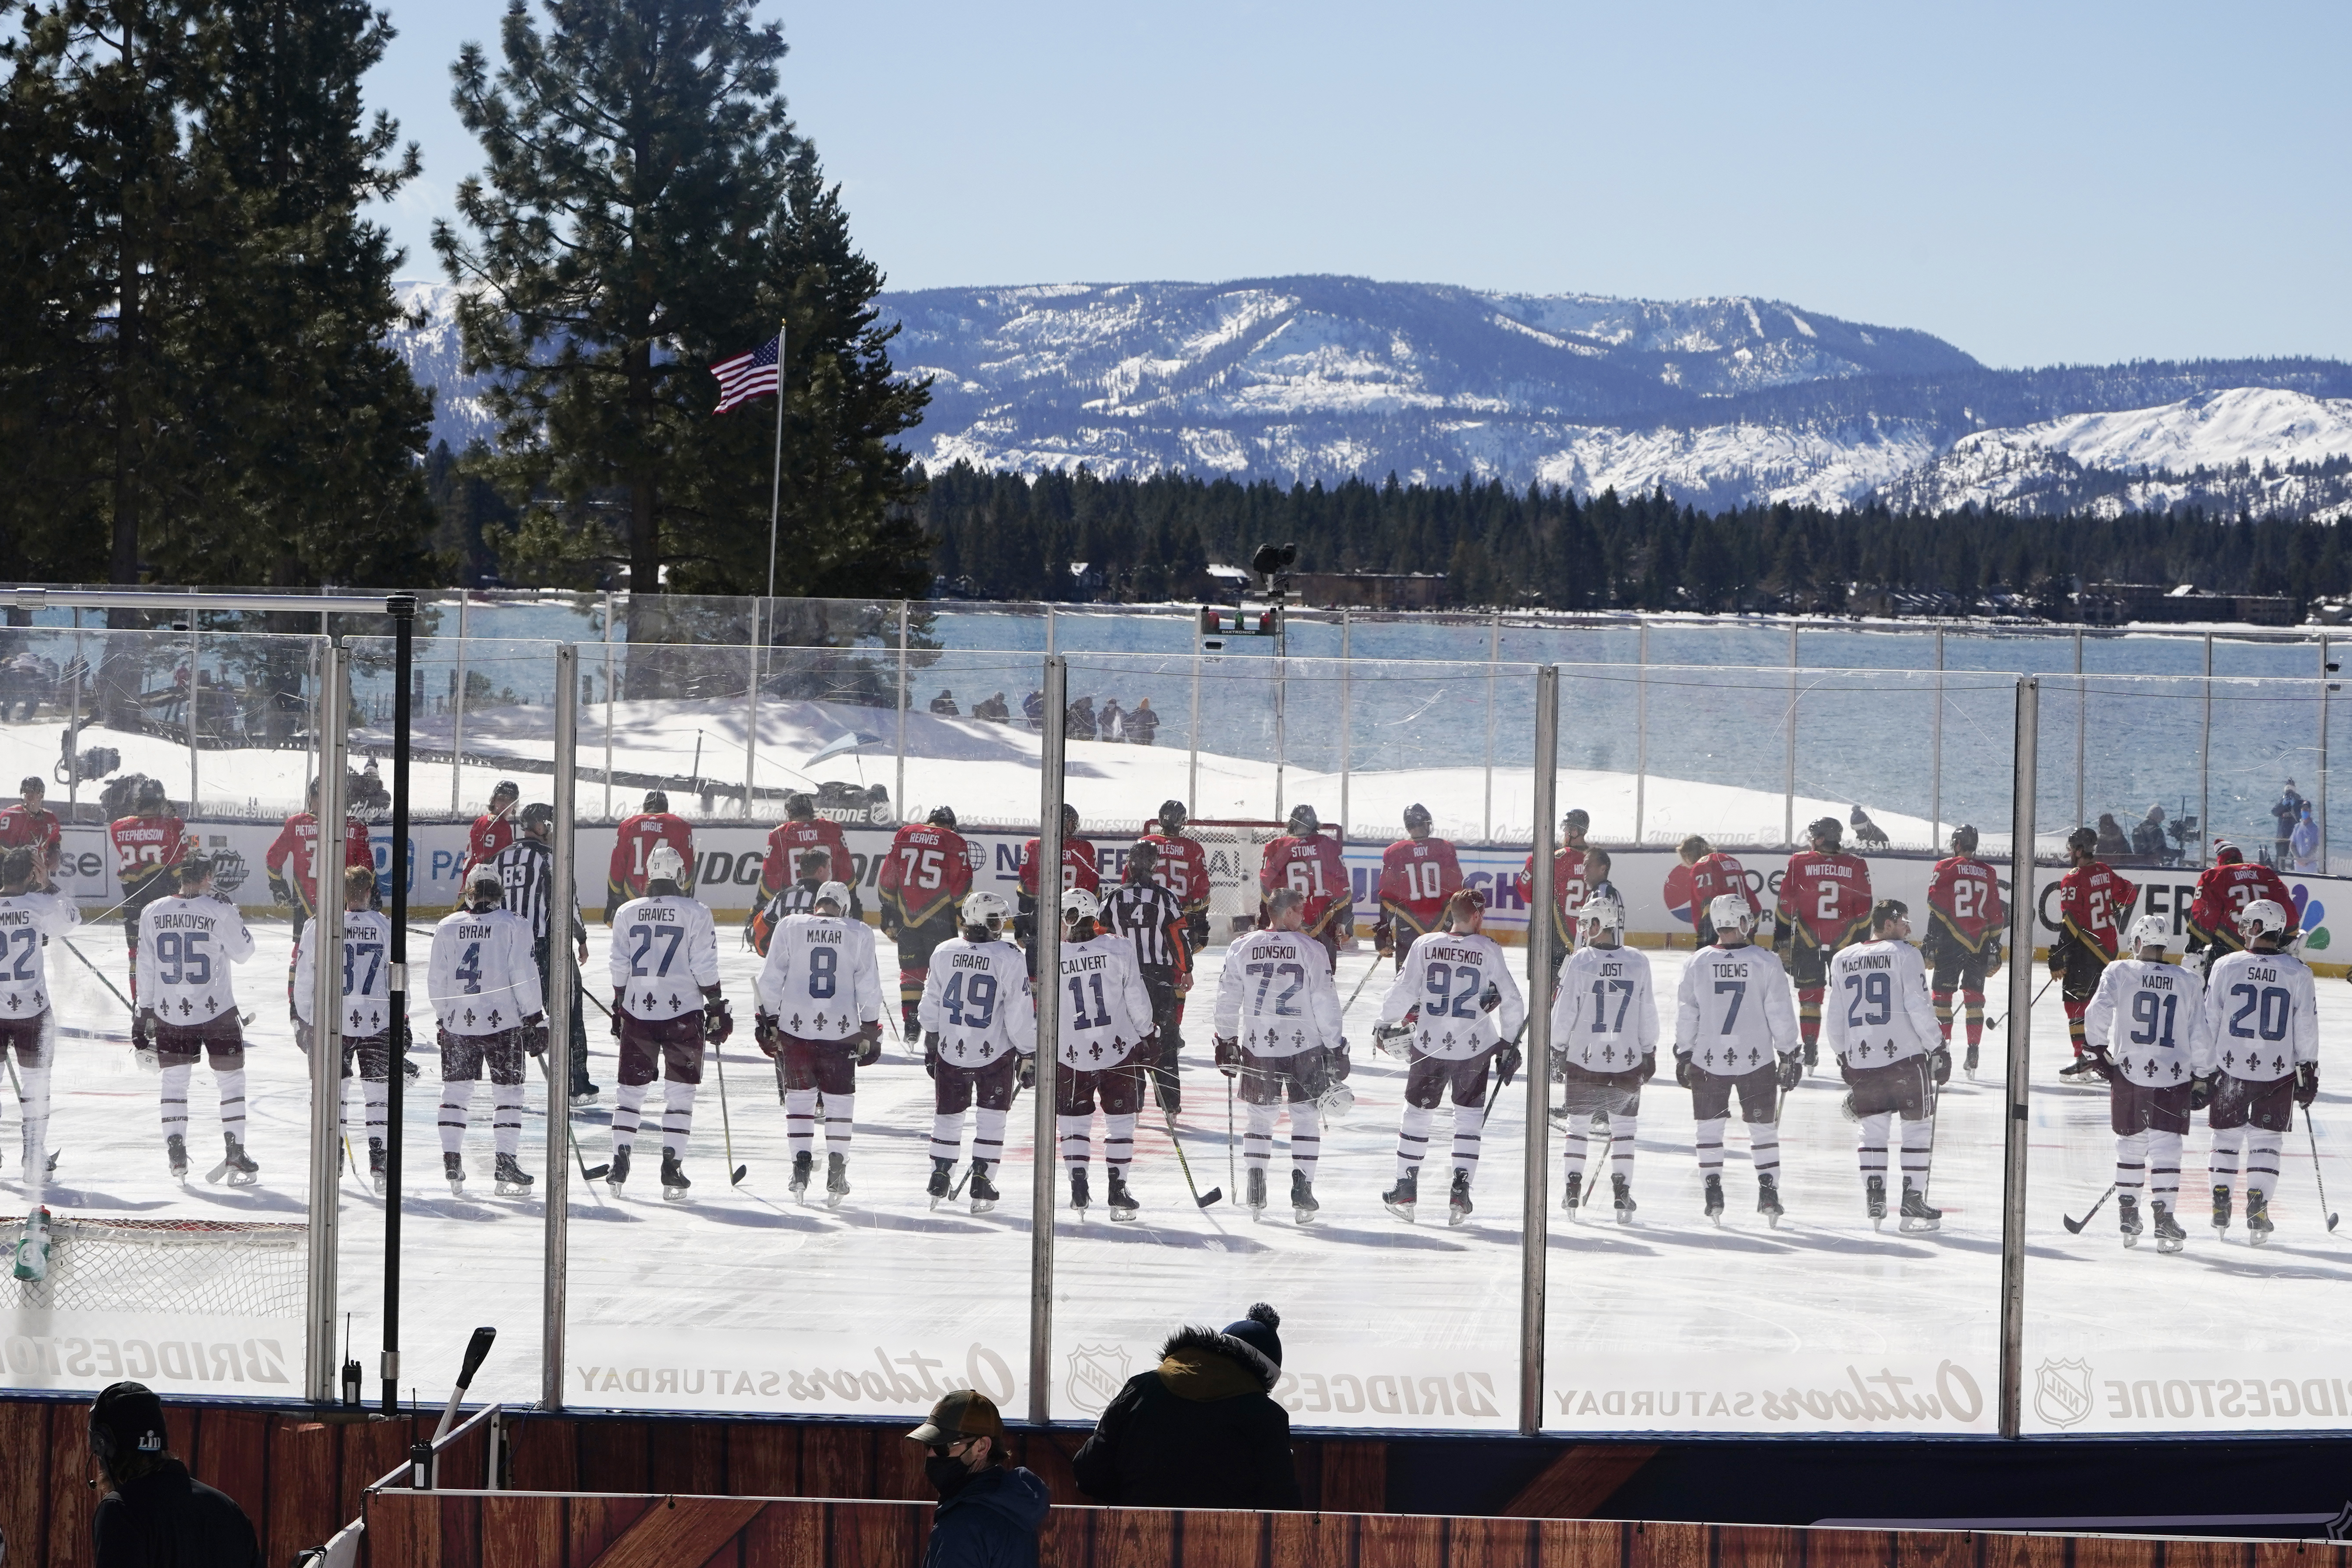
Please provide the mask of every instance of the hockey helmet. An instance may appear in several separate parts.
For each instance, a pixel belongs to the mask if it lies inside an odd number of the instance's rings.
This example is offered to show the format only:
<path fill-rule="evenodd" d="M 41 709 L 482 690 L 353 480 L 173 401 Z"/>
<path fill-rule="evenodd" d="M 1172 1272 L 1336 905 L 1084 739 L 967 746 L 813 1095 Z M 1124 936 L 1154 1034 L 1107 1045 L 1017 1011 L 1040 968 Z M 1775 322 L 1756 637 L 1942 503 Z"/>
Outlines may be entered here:
<path fill-rule="evenodd" d="M 1060 906 L 1063 922 L 1066 924 L 1081 920 L 1093 921 L 1100 914 L 1100 901 L 1094 893 L 1082 888 L 1073 888 L 1063 891 Z"/>
<path fill-rule="evenodd" d="M 520 786 L 513 779 L 501 780 L 494 786 L 489 797 L 490 803 L 495 809 L 501 801 L 512 801 L 520 798 Z"/>
<path fill-rule="evenodd" d="M 1080 824 L 1079 815 L 1076 807 L 1066 801 L 1062 806 L 1063 831 L 1066 837 L 1076 834 L 1078 830 Z"/>
<path fill-rule="evenodd" d="M 2135 952 L 2143 947 L 2153 947 L 2161 950 L 2168 946 L 2171 934 L 2171 923 L 2169 916 L 2155 913 L 2143 913 L 2133 921 L 2128 933 L 2126 946 Z"/>
<path fill-rule="evenodd" d="M 2258 899 L 2250 901 L 2236 916 L 2236 922 L 2242 940 L 2250 943 L 2259 935 L 2281 933 L 2289 929 L 2290 920 L 2285 909 L 2273 900 Z"/>
<path fill-rule="evenodd" d="M 1594 893 L 1588 897 L 1575 915 L 1580 941 L 1590 942 L 1603 931 L 1622 935 L 1625 921 L 1622 901 L 1610 893 Z"/>
<path fill-rule="evenodd" d="M 2217 837 L 2213 842 L 2214 865 L 2230 865 L 2242 863 L 2243 858 L 2242 851 L 2233 843 L 2228 839 Z"/>
<path fill-rule="evenodd" d="M 1827 851 L 1833 852 L 1842 845 L 1843 826 L 1833 817 L 1826 816 L 1809 824 L 1806 830 L 1809 840 L 1817 845 L 1826 846 Z"/>
<path fill-rule="evenodd" d="M 836 916 L 846 914 L 853 904 L 849 889 L 838 880 L 829 880 L 819 887 L 814 902 L 816 909 L 831 904 Z"/>
<path fill-rule="evenodd" d="M 541 827 L 551 829 L 555 821 L 555 812 L 551 805 L 545 802 L 534 802 L 524 807 L 517 819 L 525 831 Z"/>
<path fill-rule="evenodd" d="M 1010 917 L 1010 909 L 1005 900 L 998 893 L 983 889 L 969 893 L 960 905 L 960 920 L 966 928 L 984 928 L 992 938 L 1000 934 Z"/>
<path fill-rule="evenodd" d="M 1729 929 L 1735 929 L 1744 934 L 1753 931 L 1756 921 L 1756 913 L 1744 895 L 1734 891 L 1717 895 L 1710 902 L 1708 908 L 1708 920 L 1718 934 Z"/>
<path fill-rule="evenodd" d="M 656 789 L 647 791 L 643 799 L 643 811 L 646 813 L 666 814 L 669 811 L 669 801 L 665 790 Z"/>
<path fill-rule="evenodd" d="M 932 809 L 926 819 L 929 824 L 944 827 L 951 831 L 957 829 L 958 822 L 956 815 L 950 807 L 941 805 Z"/>
<path fill-rule="evenodd" d="M 1160 807 L 1157 821 L 1171 833 L 1179 832 L 1189 817 L 1189 811 L 1183 802 L 1171 798 L 1164 801 Z"/>
<path fill-rule="evenodd" d="M 134 809 L 140 815 L 163 812 L 167 807 L 167 798 L 164 787 L 161 781 L 151 778 L 142 778 L 137 786 L 134 797 Z"/>
<path fill-rule="evenodd" d="M 2072 831 L 2065 841 L 2068 850 L 2084 853 L 2095 853 L 2099 837 L 2095 830 L 2087 826 L 2081 826 Z"/>
<path fill-rule="evenodd" d="M 485 862 L 477 865 L 466 877 L 463 892 L 464 901 L 470 910 L 485 910 L 503 904 L 505 890 L 499 873 L 494 865 Z"/>
<path fill-rule="evenodd" d="M 1572 808 L 1563 814 L 1562 826 L 1564 831 L 1580 833 L 1587 831 L 1590 826 L 1590 815 L 1584 808 Z"/>
<path fill-rule="evenodd" d="M 1129 881 L 1150 880 L 1157 871 L 1159 863 L 1159 851 L 1155 846 L 1148 842 L 1138 842 L 1129 850 L 1124 868 L 1126 879 Z"/>
<path fill-rule="evenodd" d="M 1317 813 L 1311 805 L 1301 804 L 1291 808 L 1286 820 L 1286 830 L 1293 836 L 1310 836 L 1318 832 L 1321 825 Z"/>
<path fill-rule="evenodd" d="M 1950 846 L 1955 854 L 1972 855 L 1978 850 L 1979 839 L 1978 831 L 1972 825 L 1961 824 L 1955 828 L 1950 837 Z"/>
<path fill-rule="evenodd" d="M 1356 1097 L 1351 1088 L 1344 1082 L 1334 1082 L 1326 1087 L 1314 1100 L 1322 1117 L 1328 1121 L 1344 1120 L 1356 1105 Z"/>
<path fill-rule="evenodd" d="M 1410 836 L 1416 837 L 1425 837 L 1433 828 L 1433 818 L 1426 806 L 1419 803 L 1415 803 L 1405 808 L 1402 818 L 1403 826 Z"/>
<path fill-rule="evenodd" d="M 686 873 L 685 859 L 678 850 L 666 843 L 656 844 L 646 855 L 645 863 L 647 883 L 665 881 L 682 886 Z"/>
<path fill-rule="evenodd" d="M 815 815 L 815 797 L 805 792 L 795 792 L 787 796 L 784 804 L 786 819 L 797 821 L 813 819 Z"/>

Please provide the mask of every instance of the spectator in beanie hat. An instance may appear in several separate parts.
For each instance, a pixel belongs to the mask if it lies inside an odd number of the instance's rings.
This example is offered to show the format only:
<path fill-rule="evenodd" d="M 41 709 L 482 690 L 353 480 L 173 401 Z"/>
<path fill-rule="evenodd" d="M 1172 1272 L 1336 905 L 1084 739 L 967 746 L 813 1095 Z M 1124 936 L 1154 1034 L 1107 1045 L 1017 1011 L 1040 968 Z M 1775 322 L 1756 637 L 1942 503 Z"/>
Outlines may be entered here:
<path fill-rule="evenodd" d="M 1136 1507 L 1240 1510 L 1296 1510 L 1302 1506 L 1290 1448 L 1287 1413 L 1270 1396 L 1281 1375 L 1280 1319 L 1273 1308 L 1261 1302 L 1223 1331 L 1196 1326 L 1181 1328 L 1164 1343 L 1160 1366 L 1132 1377 L 1105 1410 L 1072 1464 L 1079 1487 L 1102 1503 Z"/>
<path fill-rule="evenodd" d="M 935 1405 L 927 1421 L 906 1436 L 929 1449 L 924 1473 L 940 1495 L 923 1568 L 1038 1568 L 1038 1532 L 1049 1507 L 1047 1489 L 1034 1472 L 1004 1464 L 1004 1426 L 994 1402 L 974 1390 L 951 1390 Z"/>
<path fill-rule="evenodd" d="M 89 1448 L 109 1489 L 97 1506 L 93 1525 L 95 1568 L 147 1568 L 151 1564 L 179 1568 L 262 1568 L 256 1531 L 237 1503 L 223 1493 L 191 1478 L 184 1463 L 170 1456 L 163 1407 L 152 1391 L 136 1382 L 121 1382 L 105 1388 L 93 1404 L 89 1419 Z"/>

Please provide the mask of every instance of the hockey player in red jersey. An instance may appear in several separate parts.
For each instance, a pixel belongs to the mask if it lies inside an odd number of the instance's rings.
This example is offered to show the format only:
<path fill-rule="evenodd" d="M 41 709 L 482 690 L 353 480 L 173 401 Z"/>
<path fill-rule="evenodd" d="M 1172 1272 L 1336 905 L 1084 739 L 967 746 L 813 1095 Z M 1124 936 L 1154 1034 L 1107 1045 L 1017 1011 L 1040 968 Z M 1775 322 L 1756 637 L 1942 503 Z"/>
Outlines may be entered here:
<path fill-rule="evenodd" d="M 2137 896 L 2138 888 L 2096 858 L 2097 833 L 2085 826 L 2068 835 L 2067 847 L 2071 868 L 2060 883 L 2061 933 L 2050 946 L 2049 965 L 2052 975 L 2061 981 L 2062 996 L 2075 1060 L 2060 1073 L 2070 1079 L 2100 1076 L 2103 1063 L 2086 1046 L 2084 1015 L 2105 967 L 2118 954 L 2123 925 Z"/>
<path fill-rule="evenodd" d="M 1790 856 L 1778 893 L 1773 946 L 1782 954 L 1796 990 L 1803 1062 L 1809 1069 L 1817 1064 L 1822 1005 L 1829 960 L 1842 947 L 1867 937 L 1874 900 L 1869 868 L 1861 857 L 1842 850 L 1842 824 L 1825 816 L 1807 826 L 1808 848 Z"/>
<path fill-rule="evenodd" d="M 170 813 L 163 783 L 151 778 L 140 781 L 134 795 L 134 814 L 113 821 L 108 829 L 121 886 L 134 1005 L 138 1000 L 138 962 L 142 917 L 148 905 L 173 891 L 173 871 L 196 845 L 182 818 Z"/>
<path fill-rule="evenodd" d="M 647 884 L 647 857 L 655 846 L 665 844 L 677 851 L 684 864 L 679 889 L 684 896 L 692 897 L 698 865 L 694 851 L 691 827 L 684 819 L 669 813 L 667 793 L 658 789 L 646 792 L 641 813 L 626 818 L 619 825 L 609 868 L 604 920 L 610 926 L 615 911 L 626 901 L 645 896 Z"/>
<path fill-rule="evenodd" d="M 1323 948 L 1335 972 L 1339 945 L 1354 936 L 1352 886 L 1338 839 L 1319 832 L 1320 823 L 1312 806 L 1301 805 L 1291 809 L 1286 823 L 1286 836 L 1272 840 L 1265 848 L 1261 869 L 1261 925 L 1269 912 L 1264 901 L 1278 887 L 1291 887 L 1305 898 L 1303 930 Z"/>
<path fill-rule="evenodd" d="M 832 860 L 826 878 L 854 889 L 860 879 L 840 825 L 817 816 L 814 796 L 803 792 L 789 795 L 785 804 L 786 819 L 768 835 L 756 909 L 763 907 L 794 880 L 803 853 L 811 850 L 824 851 Z"/>
<path fill-rule="evenodd" d="M 2267 898 L 2287 912 L 2286 940 L 2292 941 L 2297 929 L 2296 907 L 2286 883 L 2269 867 L 2244 861 L 2241 849 L 2226 839 L 2217 838 L 2213 844 L 2214 862 L 2199 879 L 2193 901 L 2186 919 L 2189 933 L 2185 963 L 2203 976 L 2219 959 L 2245 949 L 2238 934 L 2239 915 L 2253 900 Z M 2189 963 L 2201 953 L 2203 962 Z"/>
<path fill-rule="evenodd" d="M 934 948 L 958 934 L 957 909 L 972 884 L 968 844 L 957 831 L 957 818 L 950 807 L 935 807 L 924 824 L 902 826 L 894 837 L 877 880 L 881 928 L 898 946 L 901 1007 L 905 1037 L 910 1042 L 921 1038 L 918 1013 Z"/>
<path fill-rule="evenodd" d="M 57 814 L 45 806 L 46 784 L 38 775 L 27 775 L 21 782 L 19 802 L 0 810 L 0 851 L 22 847 L 33 851 L 36 883 L 46 885 L 50 881 L 58 859 L 61 843 L 61 825 Z"/>
<path fill-rule="evenodd" d="M 1151 845 L 1158 855 L 1158 880 L 1176 897 L 1184 912 L 1189 947 L 1195 954 L 1206 947 L 1210 937 L 1209 910 L 1212 889 L 1205 848 L 1198 839 L 1187 836 L 1183 830 L 1190 814 L 1182 802 L 1171 798 L 1162 803 L 1158 818 L 1139 842 Z"/>
<path fill-rule="evenodd" d="M 520 801 L 520 787 L 513 780 L 502 780 L 491 790 L 488 813 L 477 817 L 469 829 L 466 858 L 458 872 L 461 887 L 466 874 L 478 865 L 492 860 L 513 842 L 516 837 L 515 812 Z"/>
<path fill-rule="evenodd" d="M 1417 803 L 1407 807 L 1402 816 L 1407 837 L 1391 844 L 1384 852 L 1379 889 L 1380 913 L 1373 929 L 1376 953 L 1393 953 L 1396 969 L 1402 969 L 1412 943 L 1439 925 L 1448 900 L 1465 884 L 1456 852 L 1450 841 L 1432 836 L 1433 817 L 1425 806 Z"/>
<path fill-rule="evenodd" d="M 1977 857 L 1977 830 L 1964 822 L 1952 830 L 1952 853 L 1938 862 L 1927 881 L 1927 938 L 1920 945 L 1920 954 L 1935 973 L 1927 993 L 1936 1005 L 1936 1024 L 1948 1046 L 1952 1043 L 1952 992 L 1958 990 L 1969 1016 L 1969 1054 L 1964 1065 L 1969 1072 L 1977 1071 L 1977 1052 L 1984 1038 L 1985 982 L 2000 973 L 2000 931 L 2010 914 L 2000 900 L 2000 876 Z"/>
<path fill-rule="evenodd" d="M 314 857 L 320 831 L 316 810 L 320 792 L 318 780 L 313 779 L 307 793 L 308 809 L 287 817 L 281 830 L 264 853 L 263 865 L 269 887 L 278 902 L 293 906 L 293 935 L 298 944 L 307 922 L 316 912 L 317 886 Z M 374 863 L 367 826 L 356 817 L 346 815 L 343 867 L 364 867 L 373 870 Z M 331 884 L 340 891 L 341 884 L 339 879 Z"/>
<path fill-rule="evenodd" d="M 1066 803 L 1063 805 L 1063 844 L 1060 884 L 1063 892 L 1080 889 L 1091 895 L 1098 892 L 1100 886 L 1096 846 L 1078 835 L 1079 818 L 1076 808 Z M 1041 838 L 1034 837 L 1024 843 L 1020 855 L 1016 880 L 1018 909 L 1015 921 L 1016 935 L 1024 946 L 1034 940 L 1038 902 L 1037 860 Z M 1052 895 L 1058 908 L 1058 894 Z"/>
<path fill-rule="evenodd" d="M 1593 851 L 1588 847 L 1589 814 L 1578 807 L 1562 816 L 1560 846 L 1554 854 L 1554 890 L 1552 973 L 1555 982 L 1565 957 L 1575 949 L 1580 922 L 1579 917 L 1596 880 L 1589 863 Z M 1534 889 L 1534 855 L 1530 852 L 1516 882 L 1521 900 L 1532 906 Z"/>
<path fill-rule="evenodd" d="M 1692 834 L 1678 846 L 1678 858 L 1689 872 L 1687 889 L 1698 947 L 1714 946 L 1716 932 L 1710 911 L 1713 900 L 1723 894 L 1737 894 L 1748 903 L 1751 914 L 1760 921 L 1763 908 L 1748 885 L 1745 869 L 1736 858 L 1715 849 L 1706 837 Z"/>

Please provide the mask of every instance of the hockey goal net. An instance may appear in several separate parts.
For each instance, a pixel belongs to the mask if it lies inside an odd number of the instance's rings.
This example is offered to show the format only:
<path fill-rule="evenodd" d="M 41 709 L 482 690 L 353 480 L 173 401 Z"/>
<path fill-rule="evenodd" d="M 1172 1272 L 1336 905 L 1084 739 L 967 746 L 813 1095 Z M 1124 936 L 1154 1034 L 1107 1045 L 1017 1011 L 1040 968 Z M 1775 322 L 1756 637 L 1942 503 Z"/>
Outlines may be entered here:
<path fill-rule="evenodd" d="M 1192 819 L 1187 823 L 1183 835 L 1202 843 L 1211 886 L 1209 914 L 1212 943 L 1226 942 L 1254 927 L 1259 913 L 1262 868 L 1266 847 L 1287 831 L 1282 822 L 1260 819 Z M 1318 830 L 1338 840 L 1338 826 L 1327 823 Z"/>
<path fill-rule="evenodd" d="M 308 1277 L 308 1225 L 298 1223 L 52 1216 L 46 1226 L 49 1245 L 45 1279 L 20 1280 L 5 1270 L 26 1223 L 22 1218 L 0 1222 L 0 1300 L 22 1310 L 163 1312 L 208 1316 L 299 1319 L 305 1308 Z"/>

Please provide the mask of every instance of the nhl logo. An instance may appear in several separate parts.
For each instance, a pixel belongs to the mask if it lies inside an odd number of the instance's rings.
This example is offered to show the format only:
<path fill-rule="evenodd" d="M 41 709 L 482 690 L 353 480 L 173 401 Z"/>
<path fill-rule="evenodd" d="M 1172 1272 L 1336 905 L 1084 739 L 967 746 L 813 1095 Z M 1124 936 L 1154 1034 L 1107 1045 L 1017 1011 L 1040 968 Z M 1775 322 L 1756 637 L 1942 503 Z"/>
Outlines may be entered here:
<path fill-rule="evenodd" d="M 2092 1408 L 2092 1372 L 2085 1362 L 2079 1360 L 2044 1360 L 2036 1372 L 2035 1412 L 2043 1421 L 2060 1428 L 2070 1427 L 2086 1418 Z"/>
<path fill-rule="evenodd" d="M 1123 1346 L 1080 1345 L 1072 1350 L 1068 1358 L 1068 1375 L 1065 1392 L 1075 1407 L 1092 1413 L 1099 1413 L 1122 1388 L 1129 1375 L 1129 1355 Z"/>
<path fill-rule="evenodd" d="M 240 853 L 231 848 L 213 851 L 214 886 L 223 893 L 235 893 L 249 877 L 249 865 Z"/>

